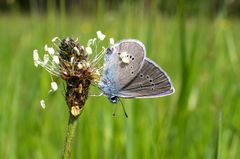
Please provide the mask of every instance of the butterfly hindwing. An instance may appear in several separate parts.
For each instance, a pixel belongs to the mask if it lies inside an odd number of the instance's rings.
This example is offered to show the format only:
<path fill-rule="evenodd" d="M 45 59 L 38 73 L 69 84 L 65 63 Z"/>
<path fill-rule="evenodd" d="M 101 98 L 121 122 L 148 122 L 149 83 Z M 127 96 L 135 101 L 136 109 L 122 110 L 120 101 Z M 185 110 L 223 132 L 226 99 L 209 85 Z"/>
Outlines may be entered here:
<path fill-rule="evenodd" d="M 135 78 L 126 85 L 119 91 L 118 95 L 119 97 L 132 98 L 147 98 L 164 96 L 172 94 L 175 91 L 172 84 L 170 79 L 166 73 L 157 65 L 152 61 L 147 58 L 144 61 L 144 62 L 143 66 Z"/>

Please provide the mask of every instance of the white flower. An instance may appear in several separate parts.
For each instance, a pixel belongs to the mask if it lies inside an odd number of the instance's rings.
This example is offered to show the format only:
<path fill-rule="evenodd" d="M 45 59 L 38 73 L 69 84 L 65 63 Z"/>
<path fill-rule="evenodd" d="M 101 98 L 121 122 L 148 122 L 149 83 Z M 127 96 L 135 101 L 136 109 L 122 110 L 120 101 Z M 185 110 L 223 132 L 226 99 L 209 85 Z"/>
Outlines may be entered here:
<path fill-rule="evenodd" d="M 46 65 L 48 63 L 49 59 L 49 55 L 48 54 L 44 54 L 43 61 L 43 65 Z"/>
<path fill-rule="evenodd" d="M 109 41 L 110 45 L 114 45 L 114 38 L 110 38 Z"/>
<path fill-rule="evenodd" d="M 105 36 L 101 31 L 97 31 L 96 34 L 97 32 L 97 36 L 101 41 L 104 40 Z"/>
<path fill-rule="evenodd" d="M 53 55 L 55 52 L 53 48 L 51 47 L 50 46 L 47 50 L 50 55 Z"/>
<path fill-rule="evenodd" d="M 57 64 L 59 64 L 59 57 L 55 55 L 53 57 L 53 61 Z"/>
<path fill-rule="evenodd" d="M 58 87 L 57 83 L 53 81 L 52 83 L 51 81 L 51 85 L 52 91 L 56 91 L 58 88 Z"/>
<path fill-rule="evenodd" d="M 40 105 L 44 110 L 46 108 L 45 101 L 43 100 L 40 101 Z"/>
<path fill-rule="evenodd" d="M 123 57 L 122 60 L 123 63 L 129 64 L 130 62 L 129 58 L 127 57 Z"/>
<path fill-rule="evenodd" d="M 86 52 L 89 56 L 90 55 L 92 54 L 92 48 L 88 46 L 87 48 L 86 46 Z"/>
<path fill-rule="evenodd" d="M 40 63 L 39 59 L 38 50 L 35 49 L 33 52 L 33 58 L 35 67 L 38 67 L 39 61 Z"/>

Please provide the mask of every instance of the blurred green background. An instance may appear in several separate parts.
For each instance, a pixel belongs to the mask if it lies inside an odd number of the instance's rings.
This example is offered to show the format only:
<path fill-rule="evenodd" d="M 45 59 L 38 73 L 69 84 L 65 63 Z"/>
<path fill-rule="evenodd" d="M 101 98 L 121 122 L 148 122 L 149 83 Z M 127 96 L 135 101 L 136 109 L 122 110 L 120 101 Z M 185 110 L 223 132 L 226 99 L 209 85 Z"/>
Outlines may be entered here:
<path fill-rule="evenodd" d="M 130 118 L 126 119 L 119 105 L 116 117 L 112 117 L 114 106 L 104 97 L 89 97 L 78 123 L 72 158 L 112 158 L 119 159 L 123 158 L 134 159 L 145 158 L 168 159 L 190 159 L 201 158 L 236 159 L 240 157 L 240 75 L 239 71 L 240 67 L 240 18 L 240 2 L 236 0 L 142 0 L 126 0 L 122 1 L 112 0 L 91 0 L 87 1 L 73 0 L 44 1 L 38 0 L 1 0 L 0 5 L 0 142 L 0 159 L 56 159 L 61 157 L 68 119 L 68 109 L 64 100 L 64 91 L 61 81 L 57 81 L 61 90 L 46 98 L 47 109 L 43 110 L 38 103 L 42 98 L 46 97 L 51 79 L 48 73 L 43 69 L 34 67 L 32 57 L 32 49 L 38 49 L 42 54 L 44 44 L 51 45 L 51 39 L 56 36 L 63 38 L 67 36 L 78 37 L 81 44 L 86 45 L 88 39 L 94 37 L 96 31 L 100 30 L 109 37 L 114 37 L 116 41 L 126 38 L 135 38 L 144 42 L 147 50 L 147 56 L 163 67 L 171 78 L 176 89 L 175 94 L 167 97 L 152 99 L 127 99 L 123 101 Z"/>

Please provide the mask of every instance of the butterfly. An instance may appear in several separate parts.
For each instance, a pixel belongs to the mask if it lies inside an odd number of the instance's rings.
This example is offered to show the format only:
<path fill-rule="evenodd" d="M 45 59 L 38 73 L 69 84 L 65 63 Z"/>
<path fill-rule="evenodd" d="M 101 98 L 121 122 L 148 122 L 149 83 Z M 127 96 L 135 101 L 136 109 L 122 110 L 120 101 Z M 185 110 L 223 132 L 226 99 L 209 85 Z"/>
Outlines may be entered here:
<path fill-rule="evenodd" d="M 162 68 L 153 61 L 146 57 L 146 51 L 145 47 L 143 43 L 137 40 L 133 39 L 127 39 L 119 42 L 107 49 L 104 56 L 104 60 L 103 73 L 98 84 L 98 86 L 101 90 L 104 95 L 113 103 L 117 103 L 119 98 L 152 98 L 166 96 L 171 94 L 175 92 L 173 85 L 170 78 Z"/>

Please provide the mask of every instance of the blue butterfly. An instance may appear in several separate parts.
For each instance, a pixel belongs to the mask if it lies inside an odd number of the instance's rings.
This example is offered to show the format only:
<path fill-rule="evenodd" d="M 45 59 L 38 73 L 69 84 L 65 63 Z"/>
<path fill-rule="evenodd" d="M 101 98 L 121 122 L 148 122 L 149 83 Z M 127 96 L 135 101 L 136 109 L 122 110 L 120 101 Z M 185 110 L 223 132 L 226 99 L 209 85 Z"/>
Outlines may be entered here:
<path fill-rule="evenodd" d="M 124 98 L 152 98 L 170 95 L 175 92 L 173 85 L 169 77 L 161 67 L 154 62 L 146 57 L 146 51 L 145 47 L 143 43 L 137 40 L 133 39 L 126 39 L 128 40 L 123 40 L 117 43 L 113 46 L 107 49 L 104 60 L 103 74 L 98 85 L 104 95 L 108 96 L 108 99 L 113 103 L 117 103 L 119 97 Z"/>

